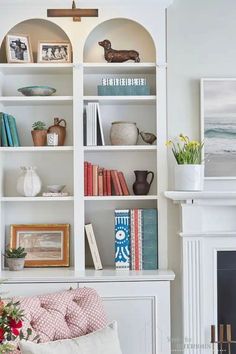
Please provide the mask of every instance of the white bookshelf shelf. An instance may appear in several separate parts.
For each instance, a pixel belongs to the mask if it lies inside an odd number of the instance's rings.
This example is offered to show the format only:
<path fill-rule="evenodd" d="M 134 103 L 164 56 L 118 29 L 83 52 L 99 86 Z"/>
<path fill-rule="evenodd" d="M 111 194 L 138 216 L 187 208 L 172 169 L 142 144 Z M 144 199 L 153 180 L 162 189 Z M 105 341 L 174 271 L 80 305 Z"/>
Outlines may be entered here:
<path fill-rule="evenodd" d="M 83 67 L 84 69 L 84 73 L 87 74 L 146 74 L 155 74 L 156 64 L 154 63 L 100 63 L 84 63 Z"/>
<path fill-rule="evenodd" d="M 12 63 L 8 64 L 9 63 L 1 63 L 0 66 L 0 72 L 4 74 L 5 75 L 22 75 L 45 74 L 45 72 L 48 74 L 72 74 L 73 65 L 72 63 L 68 64 L 58 63 L 55 64 L 51 63 L 52 64 L 42 63 L 16 64 Z"/>
<path fill-rule="evenodd" d="M 8 106 L 25 105 L 46 105 L 44 104 L 53 105 L 60 105 L 71 104 L 73 100 L 73 96 L 7 96 L 3 96 L 1 97 L 0 98 L 0 103 L 4 103 L 3 104 Z"/>
<path fill-rule="evenodd" d="M 101 104 L 126 104 L 143 105 L 156 104 L 156 96 L 154 95 L 147 95 L 143 96 L 139 95 L 141 96 L 84 96 L 84 100 L 85 102 L 96 101 L 100 103 Z"/>
<path fill-rule="evenodd" d="M 74 199 L 74 197 L 73 196 L 63 197 L 42 197 L 38 196 L 40 197 L 0 197 L 0 202 L 56 202 L 62 202 L 73 201 Z"/>
<path fill-rule="evenodd" d="M 87 201 L 117 201 L 121 200 L 126 201 L 130 201 L 147 200 L 157 200 L 159 196 L 155 195 L 138 195 L 122 196 L 118 196 L 112 195 L 114 196 L 88 196 L 84 197 L 84 200 Z"/>
<path fill-rule="evenodd" d="M 0 152 L 58 152 L 69 151 L 73 151 L 73 146 L 44 146 L 40 147 L 30 146 L 24 146 L 20 147 L 0 147 Z"/>
<path fill-rule="evenodd" d="M 156 145 L 137 145 L 131 146 L 133 145 L 127 146 L 129 145 L 117 146 L 112 146 L 108 145 L 106 146 L 85 146 L 84 149 L 85 152 L 117 152 L 123 152 L 121 151 L 128 152 L 135 152 L 140 151 L 151 152 L 156 151 L 157 147 Z"/>

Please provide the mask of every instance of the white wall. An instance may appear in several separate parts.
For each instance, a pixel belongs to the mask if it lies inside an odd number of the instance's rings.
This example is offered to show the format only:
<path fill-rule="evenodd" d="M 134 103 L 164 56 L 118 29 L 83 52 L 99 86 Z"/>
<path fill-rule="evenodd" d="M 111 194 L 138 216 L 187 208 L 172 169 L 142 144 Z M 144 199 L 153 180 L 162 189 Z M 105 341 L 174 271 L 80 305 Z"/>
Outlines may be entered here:
<path fill-rule="evenodd" d="M 192 138 L 199 138 L 200 124 L 200 116 L 199 79 L 202 77 L 236 77 L 236 46 L 235 42 L 236 34 L 236 23 L 235 19 L 236 9 L 236 0 L 174 0 L 174 3 L 169 7 L 167 16 L 168 22 L 168 41 L 168 118 L 169 136 L 173 137 L 182 132 L 188 135 Z M 180 256 L 180 245 L 178 237 L 176 234 L 180 228 L 178 221 L 178 207 L 169 203 L 169 267 L 176 272 L 176 279 L 173 284 L 172 301 L 172 308 L 173 322 L 172 335 L 174 342 L 180 334 L 181 296 L 181 285 L 179 275 L 181 261 Z M 173 343 L 173 347 L 176 348 L 176 343 Z M 172 176 L 170 172 L 170 182 Z"/>

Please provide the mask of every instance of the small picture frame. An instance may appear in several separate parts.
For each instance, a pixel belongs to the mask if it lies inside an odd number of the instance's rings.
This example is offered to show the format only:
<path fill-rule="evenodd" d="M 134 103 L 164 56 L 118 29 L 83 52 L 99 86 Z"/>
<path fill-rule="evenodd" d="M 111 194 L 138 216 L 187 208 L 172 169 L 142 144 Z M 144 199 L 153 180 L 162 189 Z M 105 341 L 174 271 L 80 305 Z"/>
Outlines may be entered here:
<path fill-rule="evenodd" d="M 15 224 L 11 225 L 10 234 L 10 247 L 13 248 L 23 247 L 27 253 L 25 261 L 25 267 L 69 267 L 69 244 L 70 224 Z"/>
<path fill-rule="evenodd" d="M 57 42 L 39 41 L 38 48 L 38 52 L 37 59 L 38 63 L 70 63 L 71 61 L 71 46 L 69 42 Z"/>
<path fill-rule="evenodd" d="M 10 34 L 6 36 L 6 50 L 7 62 L 10 63 L 33 63 L 33 58 L 31 45 L 29 36 L 28 35 L 18 34 Z"/>

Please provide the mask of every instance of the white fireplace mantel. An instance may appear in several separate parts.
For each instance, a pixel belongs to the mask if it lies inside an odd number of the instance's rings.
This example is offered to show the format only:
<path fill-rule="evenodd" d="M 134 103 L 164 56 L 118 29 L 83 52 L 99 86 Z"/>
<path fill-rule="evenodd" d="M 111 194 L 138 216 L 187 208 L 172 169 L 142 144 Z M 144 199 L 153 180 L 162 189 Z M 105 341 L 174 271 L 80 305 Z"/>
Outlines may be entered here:
<path fill-rule="evenodd" d="M 215 191 L 189 192 L 167 191 L 164 196 L 179 204 L 181 209 L 181 230 L 179 230 L 182 246 L 182 272 L 181 276 L 183 293 L 182 295 L 183 303 L 183 354 L 212 354 L 210 342 L 210 327 L 212 324 L 217 325 L 217 251 L 236 251 L 236 191 Z"/>

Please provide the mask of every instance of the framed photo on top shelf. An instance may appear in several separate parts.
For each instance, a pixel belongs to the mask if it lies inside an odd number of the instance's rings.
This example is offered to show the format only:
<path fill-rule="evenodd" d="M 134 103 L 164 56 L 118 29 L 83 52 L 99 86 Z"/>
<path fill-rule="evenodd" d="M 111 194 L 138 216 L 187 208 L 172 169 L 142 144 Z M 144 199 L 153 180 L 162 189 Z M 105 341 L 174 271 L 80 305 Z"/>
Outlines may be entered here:
<path fill-rule="evenodd" d="M 10 240 L 10 247 L 13 248 L 21 247 L 25 248 L 27 254 L 25 262 L 25 267 L 65 267 L 69 266 L 69 236 L 70 224 L 31 224 L 27 225 L 15 224 L 11 225 Z"/>
<path fill-rule="evenodd" d="M 71 61 L 71 46 L 69 42 L 61 42 L 39 41 L 38 48 L 38 52 L 37 59 L 38 63 L 70 63 Z"/>
<path fill-rule="evenodd" d="M 31 63 L 33 62 L 33 58 L 31 46 L 30 39 L 28 35 L 12 34 L 10 34 L 6 36 L 6 50 L 7 62 L 10 63 Z"/>

